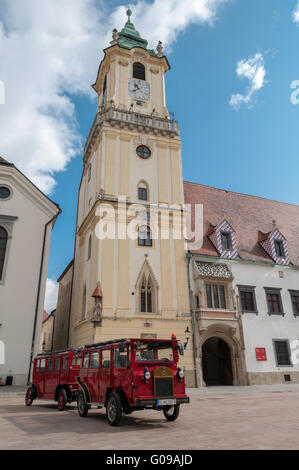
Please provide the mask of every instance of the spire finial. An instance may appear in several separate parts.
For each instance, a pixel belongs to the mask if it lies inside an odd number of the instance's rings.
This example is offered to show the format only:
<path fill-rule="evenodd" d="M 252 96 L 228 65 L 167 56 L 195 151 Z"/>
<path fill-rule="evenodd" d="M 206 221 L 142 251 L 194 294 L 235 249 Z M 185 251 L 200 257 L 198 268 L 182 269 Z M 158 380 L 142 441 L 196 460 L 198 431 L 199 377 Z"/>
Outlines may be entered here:
<path fill-rule="evenodd" d="M 130 19 L 132 15 L 132 11 L 131 10 L 129 6 L 126 13 L 128 17 L 128 21 L 130 22 Z"/>

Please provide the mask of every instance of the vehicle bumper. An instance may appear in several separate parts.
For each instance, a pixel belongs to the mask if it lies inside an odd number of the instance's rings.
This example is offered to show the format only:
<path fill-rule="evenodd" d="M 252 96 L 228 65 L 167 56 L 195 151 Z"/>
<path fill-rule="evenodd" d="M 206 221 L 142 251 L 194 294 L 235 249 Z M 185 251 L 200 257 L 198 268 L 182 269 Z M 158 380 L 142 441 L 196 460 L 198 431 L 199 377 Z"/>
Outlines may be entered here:
<path fill-rule="evenodd" d="M 159 399 L 151 399 L 137 398 L 135 401 L 135 406 L 138 407 L 156 407 Z M 174 397 L 172 398 L 176 400 L 176 404 L 189 404 L 190 402 L 190 398 L 188 397 Z"/>

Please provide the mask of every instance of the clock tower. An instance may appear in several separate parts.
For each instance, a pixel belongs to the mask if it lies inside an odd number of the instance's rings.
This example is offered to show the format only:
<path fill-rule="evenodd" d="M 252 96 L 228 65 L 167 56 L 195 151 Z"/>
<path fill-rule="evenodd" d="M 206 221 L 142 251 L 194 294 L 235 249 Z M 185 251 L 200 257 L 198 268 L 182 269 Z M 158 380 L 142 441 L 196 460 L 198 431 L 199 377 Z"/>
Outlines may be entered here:
<path fill-rule="evenodd" d="M 113 30 L 111 45 L 104 50 L 104 57 L 100 65 L 94 88 L 98 96 L 97 113 L 85 145 L 82 178 L 79 190 L 73 280 L 71 299 L 69 346 L 79 346 L 111 339 L 129 337 L 169 338 L 174 334 L 185 343 L 185 331 L 192 329 L 188 293 L 185 243 L 181 228 L 184 201 L 182 172 L 180 131 L 177 122 L 170 119 L 166 105 L 165 88 L 165 74 L 170 68 L 160 41 L 156 50 L 148 49 L 148 42 L 142 38 L 131 21 L 132 12 L 127 10 L 128 19 L 122 31 Z M 182 360 L 188 385 L 194 385 L 194 369 L 192 345 L 190 340 Z M 138 209 L 143 222 L 137 226 L 134 235 L 132 225 Z M 101 237 L 99 227 L 105 226 L 110 236 Z"/>

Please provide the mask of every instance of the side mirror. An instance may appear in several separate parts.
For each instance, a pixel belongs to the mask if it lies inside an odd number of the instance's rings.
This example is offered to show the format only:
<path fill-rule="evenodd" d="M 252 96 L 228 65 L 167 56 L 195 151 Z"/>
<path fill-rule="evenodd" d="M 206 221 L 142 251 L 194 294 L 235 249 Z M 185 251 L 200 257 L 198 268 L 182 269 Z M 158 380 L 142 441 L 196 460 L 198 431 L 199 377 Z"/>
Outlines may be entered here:
<path fill-rule="evenodd" d="M 178 345 L 179 354 L 183 356 L 184 354 L 184 346 L 183 344 L 179 342 Z"/>

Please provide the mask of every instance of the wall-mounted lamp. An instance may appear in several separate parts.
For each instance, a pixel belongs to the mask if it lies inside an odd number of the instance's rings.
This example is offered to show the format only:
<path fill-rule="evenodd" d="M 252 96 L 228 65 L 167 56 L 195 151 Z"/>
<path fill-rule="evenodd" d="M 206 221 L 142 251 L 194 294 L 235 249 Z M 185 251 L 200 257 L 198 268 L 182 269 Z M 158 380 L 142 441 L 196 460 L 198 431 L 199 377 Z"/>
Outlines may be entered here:
<path fill-rule="evenodd" d="M 188 325 L 185 331 L 186 342 L 184 344 L 184 348 L 185 350 L 189 342 L 191 335 L 191 330 L 190 332 L 189 327 Z"/>

